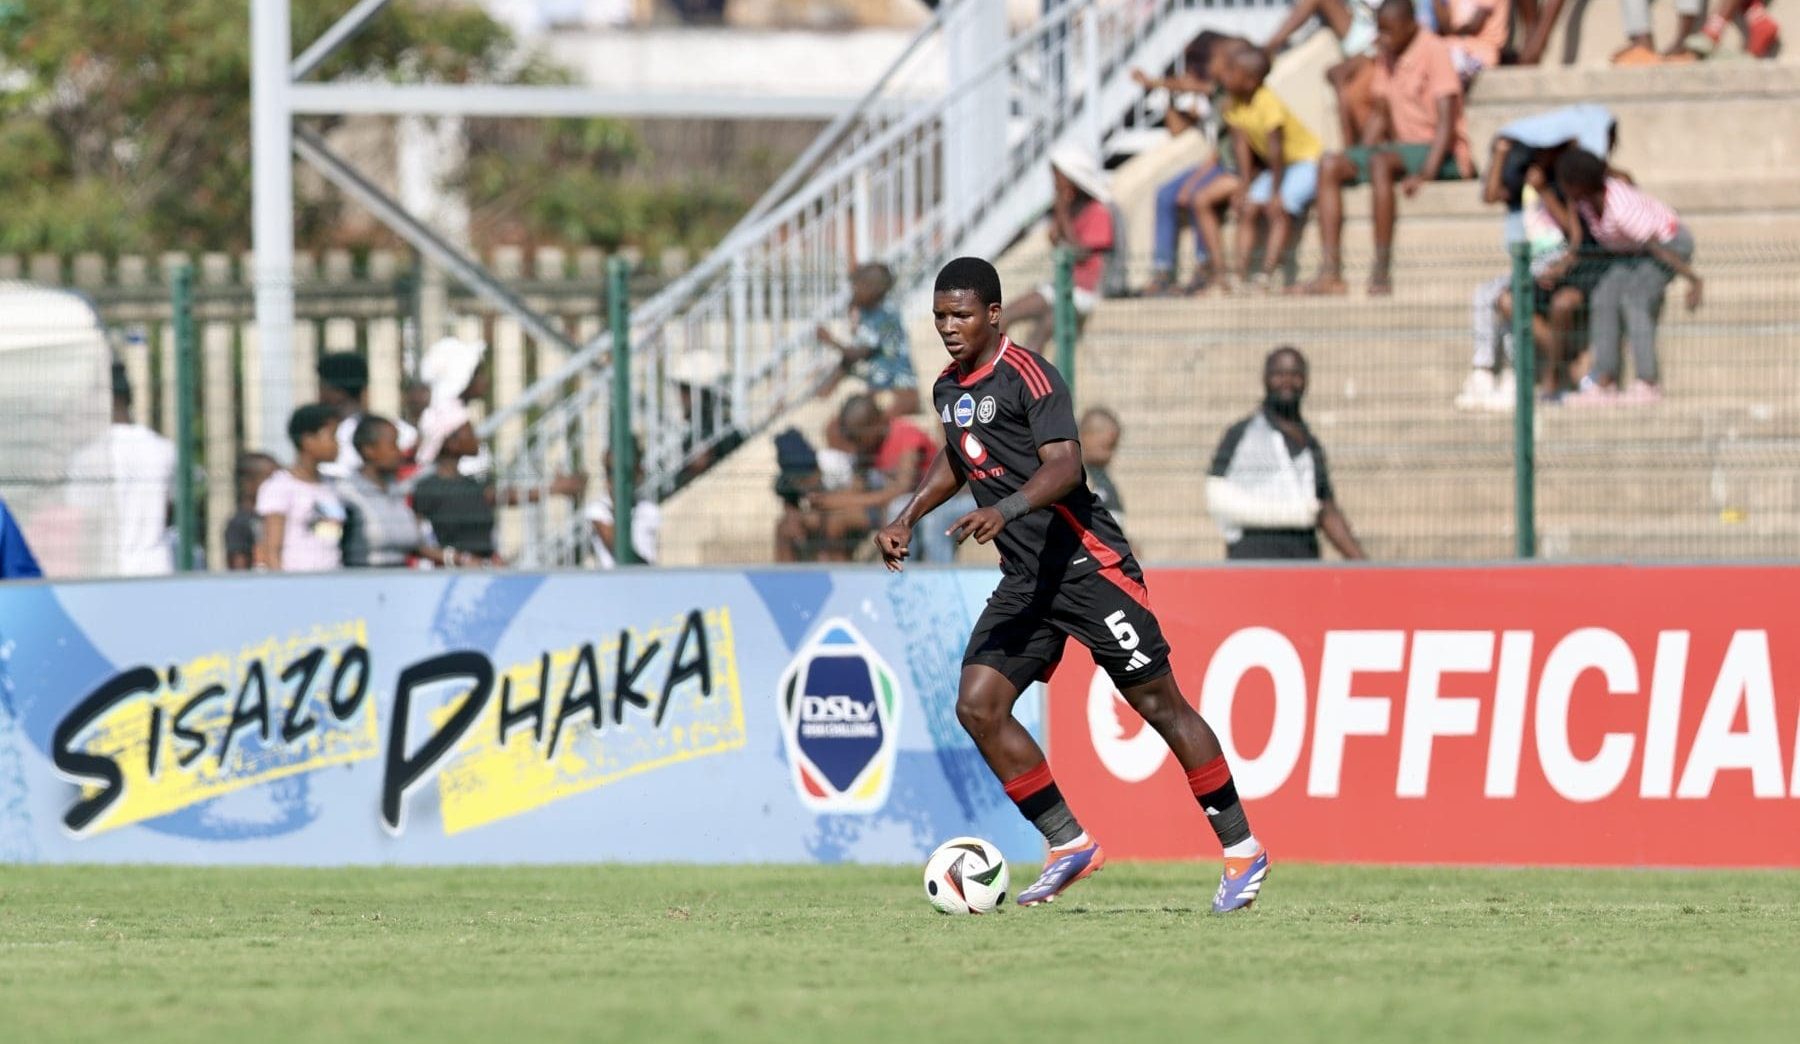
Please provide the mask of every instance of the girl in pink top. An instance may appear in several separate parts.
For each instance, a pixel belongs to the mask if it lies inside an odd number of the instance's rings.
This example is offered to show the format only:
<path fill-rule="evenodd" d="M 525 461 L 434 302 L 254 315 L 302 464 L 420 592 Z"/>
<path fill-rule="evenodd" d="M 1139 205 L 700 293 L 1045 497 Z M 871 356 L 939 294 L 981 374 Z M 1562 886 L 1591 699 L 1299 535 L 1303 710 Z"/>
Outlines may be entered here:
<path fill-rule="evenodd" d="M 1556 179 L 1569 207 L 1565 218 L 1571 249 L 1567 265 L 1571 265 L 1582 242 L 1584 221 L 1601 247 L 1616 255 L 1590 296 L 1593 365 L 1572 403 L 1653 403 L 1661 399 L 1655 342 L 1659 315 L 1668 284 L 1678 275 L 1688 281 L 1687 306 L 1691 311 L 1701 305 L 1704 283 L 1690 265 L 1695 250 L 1694 238 L 1672 208 L 1608 171 L 1604 160 L 1580 149 L 1571 149 L 1558 158 Z M 1628 391 L 1619 392 L 1621 327 L 1632 348 L 1635 379 Z"/>

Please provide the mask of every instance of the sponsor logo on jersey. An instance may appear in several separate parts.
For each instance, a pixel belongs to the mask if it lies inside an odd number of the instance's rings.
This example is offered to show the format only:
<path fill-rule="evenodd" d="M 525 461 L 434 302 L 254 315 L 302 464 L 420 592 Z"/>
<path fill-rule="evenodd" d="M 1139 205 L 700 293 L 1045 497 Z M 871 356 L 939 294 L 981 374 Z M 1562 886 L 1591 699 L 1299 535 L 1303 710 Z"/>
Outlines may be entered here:
<path fill-rule="evenodd" d="M 954 421 L 959 427 L 968 428 L 973 424 L 975 416 L 975 399 L 968 393 L 963 393 L 954 405 Z"/>
<path fill-rule="evenodd" d="M 965 455 L 970 463 L 978 465 L 986 459 L 987 451 L 983 445 L 972 432 L 965 432 L 962 438 L 962 447 Z"/>
<path fill-rule="evenodd" d="M 978 420 L 984 424 L 991 423 L 995 418 L 997 411 L 997 405 L 995 399 L 991 396 L 984 396 L 980 401 L 977 413 Z"/>
<path fill-rule="evenodd" d="M 819 812 L 874 812 L 885 804 L 891 785 L 899 735 L 900 686 L 897 675 L 847 619 L 835 618 L 825 621 L 785 670 L 777 691 L 778 709 L 793 784 L 803 806 Z"/>

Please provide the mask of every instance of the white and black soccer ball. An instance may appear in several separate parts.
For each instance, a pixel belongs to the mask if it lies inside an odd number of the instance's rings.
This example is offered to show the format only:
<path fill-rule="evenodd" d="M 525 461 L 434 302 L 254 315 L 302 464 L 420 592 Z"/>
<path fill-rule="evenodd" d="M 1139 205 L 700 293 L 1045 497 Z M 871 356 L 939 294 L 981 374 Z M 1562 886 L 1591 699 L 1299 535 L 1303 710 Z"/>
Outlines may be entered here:
<path fill-rule="evenodd" d="M 924 875 L 925 894 L 935 908 L 944 914 L 981 914 L 993 912 L 1005 902 L 1010 884 L 1009 871 L 1005 860 L 998 848 L 983 839 L 972 837 L 959 837 L 946 842 L 935 850 L 926 863 Z"/>

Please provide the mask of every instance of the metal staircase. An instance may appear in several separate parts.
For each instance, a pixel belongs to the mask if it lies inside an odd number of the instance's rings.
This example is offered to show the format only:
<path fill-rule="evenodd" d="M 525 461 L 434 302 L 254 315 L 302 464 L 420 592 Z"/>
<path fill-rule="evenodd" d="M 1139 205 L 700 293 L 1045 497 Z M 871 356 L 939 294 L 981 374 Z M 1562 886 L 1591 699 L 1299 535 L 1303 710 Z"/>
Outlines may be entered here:
<path fill-rule="evenodd" d="M 812 394 L 837 360 L 817 343 L 816 325 L 845 312 L 850 268 L 859 261 L 882 260 L 895 271 L 902 296 L 926 286 L 944 260 L 962 254 L 996 256 L 1049 208 L 1052 189 L 1045 158 L 1065 140 L 1097 151 L 1144 119 L 1143 93 L 1129 78 L 1131 68 L 1160 69 L 1176 63 L 1187 43 L 1206 27 L 1258 36 L 1286 12 L 1285 0 L 1069 0 L 997 49 L 989 41 L 1006 38 L 1000 0 L 948 2 L 854 109 L 833 123 L 705 261 L 634 310 L 630 349 L 630 411 L 642 448 L 645 486 L 658 500 L 698 473 L 721 450 L 757 432 Z M 483 423 L 484 438 L 526 422 L 498 477 L 503 490 L 538 491 L 524 509 L 516 561 L 534 568 L 576 565 L 588 543 L 582 516 L 547 493 L 554 476 L 579 466 L 596 480 L 611 426 L 611 342 L 601 337 Z"/>

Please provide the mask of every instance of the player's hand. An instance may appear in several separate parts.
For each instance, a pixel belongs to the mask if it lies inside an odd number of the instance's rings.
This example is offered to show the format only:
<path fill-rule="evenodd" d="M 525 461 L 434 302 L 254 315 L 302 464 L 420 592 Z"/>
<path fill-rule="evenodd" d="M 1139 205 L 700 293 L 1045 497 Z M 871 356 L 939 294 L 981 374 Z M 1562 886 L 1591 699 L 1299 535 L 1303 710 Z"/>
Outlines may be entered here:
<path fill-rule="evenodd" d="M 901 572 L 904 560 L 909 556 L 909 546 L 913 528 L 896 521 L 881 528 L 874 534 L 873 539 L 882 557 L 884 565 L 891 572 Z"/>
<path fill-rule="evenodd" d="M 1408 198 L 1413 198 L 1425 182 L 1424 174 L 1413 174 L 1404 179 L 1401 184 L 1402 193 Z"/>
<path fill-rule="evenodd" d="M 1006 523 L 1004 518 L 997 509 L 990 507 L 980 508 L 965 515 L 950 527 L 948 534 L 959 544 L 972 536 L 981 544 L 989 544 L 1000 532 Z"/>

